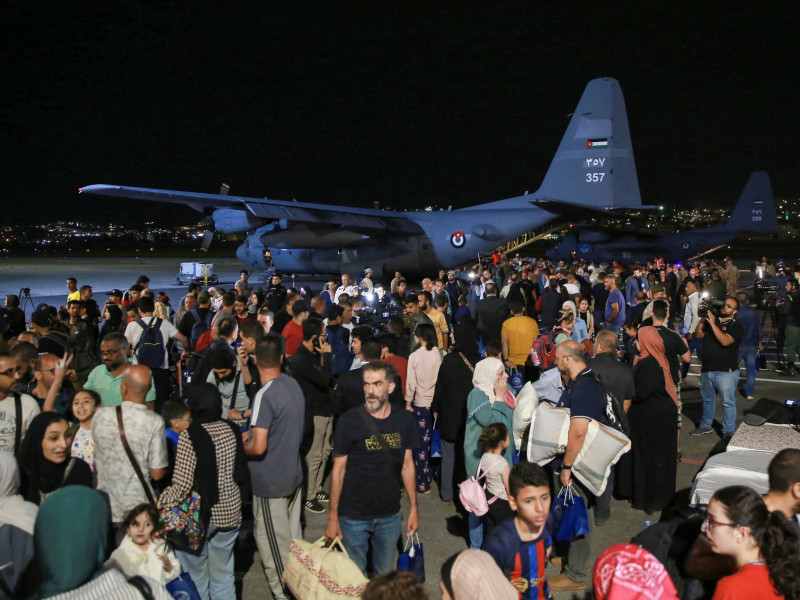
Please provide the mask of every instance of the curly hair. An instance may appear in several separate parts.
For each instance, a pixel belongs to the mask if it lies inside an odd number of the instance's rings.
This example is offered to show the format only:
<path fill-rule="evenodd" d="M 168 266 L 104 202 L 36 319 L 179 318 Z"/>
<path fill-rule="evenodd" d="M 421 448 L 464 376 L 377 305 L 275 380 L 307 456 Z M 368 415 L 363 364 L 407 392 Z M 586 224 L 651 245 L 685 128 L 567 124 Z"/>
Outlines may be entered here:
<path fill-rule="evenodd" d="M 420 583 L 414 574 L 407 571 L 392 571 L 372 579 L 364 590 L 362 600 L 428 600 L 428 596 L 425 590 L 424 584 Z"/>
<path fill-rule="evenodd" d="M 141 503 L 126 513 L 125 517 L 122 523 L 122 530 L 127 531 L 129 527 L 133 524 L 137 517 L 143 513 L 146 513 L 148 517 L 153 524 L 153 534 L 155 535 L 161 528 L 161 524 L 159 519 L 160 513 L 158 509 L 153 505 L 149 503 Z"/>

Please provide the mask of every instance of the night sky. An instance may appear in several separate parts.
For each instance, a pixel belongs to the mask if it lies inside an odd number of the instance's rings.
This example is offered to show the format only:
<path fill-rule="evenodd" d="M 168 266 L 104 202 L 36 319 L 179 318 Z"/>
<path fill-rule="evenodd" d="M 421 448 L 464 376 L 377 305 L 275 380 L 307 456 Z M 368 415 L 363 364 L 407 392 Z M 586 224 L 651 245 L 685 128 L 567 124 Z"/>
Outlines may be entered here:
<path fill-rule="evenodd" d="M 800 195 L 800 153 L 798 3 L 765 3 L 769 8 L 730 3 L 620 3 L 538 2 L 450 3 L 321 3 L 314 9 L 294 3 L 261 3 L 259 9 L 229 8 L 204 2 L 174 3 L 51 3 L 30 2 L 5 12 L 5 82 L 0 121 L 5 148 L 3 222 L 30 222 L 66 218 L 126 220 L 169 213 L 169 219 L 195 220 L 197 213 L 153 204 L 122 204 L 119 200 L 77 195 L 78 186 L 99 183 L 211 192 L 227 181 L 235 194 L 315 202 L 416 209 L 429 205 L 461 207 L 537 190 L 587 81 L 604 75 L 618 78 L 625 96 L 643 203 L 728 206 L 735 201 L 752 169 L 769 171 L 777 197 Z"/>

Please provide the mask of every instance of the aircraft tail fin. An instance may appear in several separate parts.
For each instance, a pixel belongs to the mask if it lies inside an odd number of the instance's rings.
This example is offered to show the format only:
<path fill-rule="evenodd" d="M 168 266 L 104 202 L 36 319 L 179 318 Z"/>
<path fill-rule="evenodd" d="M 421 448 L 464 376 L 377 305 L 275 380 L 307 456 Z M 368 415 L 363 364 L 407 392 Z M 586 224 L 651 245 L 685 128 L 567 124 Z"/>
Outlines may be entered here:
<path fill-rule="evenodd" d="M 535 195 L 534 203 L 543 205 L 553 203 L 591 207 L 599 210 L 608 209 L 641 208 L 641 200 L 624 100 L 619 83 L 613 77 L 591 80 L 587 85 L 541 186 Z"/>
<path fill-rule="evenodd" d="M 776 212 L 770 178 L 766 172 L 760 171 L 751 174 L 734 208 L 728 221 L 724 227 L 733 231 L 747 231 L 772 234 L 777 233 L 777 227 Z"/>

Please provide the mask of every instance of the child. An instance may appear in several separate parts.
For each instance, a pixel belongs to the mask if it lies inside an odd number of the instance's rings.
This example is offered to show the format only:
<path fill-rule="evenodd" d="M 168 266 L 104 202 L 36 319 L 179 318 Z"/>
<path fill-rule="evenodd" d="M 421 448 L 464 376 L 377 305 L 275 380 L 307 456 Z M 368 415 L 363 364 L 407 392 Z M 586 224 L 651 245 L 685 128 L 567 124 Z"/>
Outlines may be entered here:
<path fill-rule="evenodd" d="M 484 541 L 483 550 L 489 553 L 520 594 L 521 599 L 535 599 L 540 600 L 552 598 L 545 574 L 546 563 L 552 548 L 551 526 L 548 520 L 551 498 L 549 479 L 544 469 L 533 462 L 520 462 L 511 471 L 509 477 L 509 507 L 516 512 L 516 516 L 501 523 Z"/>
<path fill-rule="evenodd" d="M 74 417 L 79 421 L 79 426 L 75 432 L 74 438 L 71 443 L 71 456 L 85 461 L 93 471 L 94 443 L 92 429 L 92 423 L 93 417 L 101 405 L 101 399 L 98 393 L 92 390 L 83 390 L 75 394 L 72 403 L 72 410 Z"/>
<path fill-rule="evenodd" d="M 191 422 L 190 416 L 190 412 L 186 404 L 179 400 L 169 400 L 164 405 L 162 409 L 162 416 L 165 422 L 167 440 L 169 443 L 170 457 L 174 459 L 180 434 L 188 428 Z M 170 465 L 174 462 L 170 459 Z"/>
<path fill-rule="evenodd" d="M 492 501 L 489 505 L 489 512 L 484 515 L 484 535 L 488 535 L 498 524 L 514 516 L 509 504 L 508 487 L 510 468 L 508 463 L 503 456 L 503 451 L 510 446 L 510 439 L 507 427 L 502 423 L 497 422 L 484 427 L 478 441 L 478 445 L 483 453 L 479 463 L 480 471 L 486 473 L 485 479 L 487 500 Z"/>
<path fill-rule="evenodd" d="M 127 513 L 122 525 L 127 534 L 107 562 L 107 566 L 117 567 L 128 578 L 138 575 L 144 575 L 164 584 L 177 577 L 181 571 L 181 565 L 165 541 L 155 537 L 159 526 L 159 512 L 153 505 L 143 502 Z"/>

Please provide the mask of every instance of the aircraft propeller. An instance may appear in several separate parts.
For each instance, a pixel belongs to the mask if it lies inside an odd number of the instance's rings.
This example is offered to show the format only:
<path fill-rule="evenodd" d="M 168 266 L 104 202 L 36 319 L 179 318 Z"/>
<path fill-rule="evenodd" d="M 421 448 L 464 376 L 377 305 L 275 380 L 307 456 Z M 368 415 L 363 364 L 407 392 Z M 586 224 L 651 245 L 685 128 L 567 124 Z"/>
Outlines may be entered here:
<path fill-rule="evenodd" d="M 209 222 L 210 228 L 204 232 L 203 239 L 201 246 L 202 251 L 207 252 L 213 239 L 214 231 L 214 221 L 212 215 L 213 211 L 207 211 L 205 215 Z M 222 183 L 219 193 L 221 195 L 228 195 L 230 185 L 226 183 Z"/>

